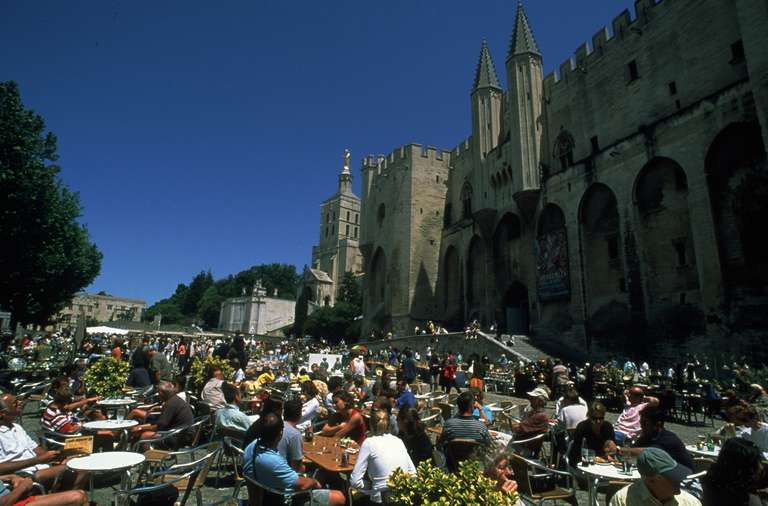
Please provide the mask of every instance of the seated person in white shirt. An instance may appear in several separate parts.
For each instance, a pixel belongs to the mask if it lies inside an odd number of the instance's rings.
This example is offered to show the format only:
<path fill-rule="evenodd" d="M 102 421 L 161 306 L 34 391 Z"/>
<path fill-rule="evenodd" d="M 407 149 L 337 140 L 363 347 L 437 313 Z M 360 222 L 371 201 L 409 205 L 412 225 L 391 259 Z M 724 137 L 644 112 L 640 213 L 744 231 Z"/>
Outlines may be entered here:
<path fill-rule="evenodd" d="M 568 391 L 574 388 L 574 383 L 569 380 L 568 387 L 566 390 L 566 394 L 556 400 L 554 409 L 555 417 L 559 416 L 560 410 L 564 407 L 564 403 Z M 578 403 L 582 405 L 586 408 L 588 408 L 588 404 L 586 400 L 577 395 Z"/>
<path fill-rule="evenodd" d="M 738 422 L 745 429 L 739 433 L 738 437 L 751 441 L 763 452 L 768 451 L 768 424 L 762 422 L 759 414 L 757 410 L 754 406 L 747 406 L 741 410 Z"/>
<path fill-rule="evenodd" d="M 574 388 L 570 388 L 566 392 L 560 411 L 556 414 L 559 425 L 568 430 L 574 430 L 579 423 L 587 418 L 587 406 L 578 403 L 580 399 L 578 393 Z"/>
<path fill-rule="evenodd" d="M 15 474 L 32 477 L 35 481 L 41 483 L 48 489 L 53 485 L 57 478 L 61 478 L 59 489 L 66 490 L 77 488 L 82 489 L 86 486 L 88 479 L 88 473 L 74 473 L 68 470 L 58 451 L 45 451 L 34 441 L 30 437 L 21 425 L 15 423 L 15 419 L 20 415 L 22 404 L 13 394 L 4 394 L 0 399 L 0 475 Z"/>
<path fill-rule="evenodd" d="M 381 502 L 380 494 L 383 490 L 387 490 L 387 482 L 391 474 L 398 468 L 409 474 L 415 474 L 415 467 L 402 440 L 390 433 L 390 423 L 388 414 L 382 410 L 372 412 L 371 419 L 371 435 L 362 443 L 358 457 L 350 478 L 351 486 L 371 496 L 372 502 Z"/>
<path fill-rule="evenodd" d="M 317 416 L 321 406 L 317 396 L 318 393 L 315 384 L 311 381 L 306 381 L 301 384 L 301 393 L 300 398 L 302 402 L 302 412 L 301 417 L 296 427 L 300 431 L 306 430 L 310 426 L 311 426 Z"/>

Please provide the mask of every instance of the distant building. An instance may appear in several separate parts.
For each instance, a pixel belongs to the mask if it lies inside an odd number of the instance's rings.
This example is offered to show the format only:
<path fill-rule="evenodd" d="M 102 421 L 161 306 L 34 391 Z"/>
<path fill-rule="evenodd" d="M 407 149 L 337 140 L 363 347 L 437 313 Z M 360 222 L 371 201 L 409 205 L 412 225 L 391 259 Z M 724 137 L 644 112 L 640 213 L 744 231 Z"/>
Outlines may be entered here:
<path fill-rule="evenodd" d="M 343 168 L 338 177 L 338 191 L 320 205 L 320 232 L 319 245 L 313 246 L 311 267 L 306 267 L 298 295 L 307 298 L 311 312 L 313 308 L 334 305 L 340 288 L 342 278 L 347 271 L 359 275 L 362 270 L 362 256 L 359 246 L 361 234 L 360 216 L 361 210 L 361 201 L 352 191 L 352 177 L 349 167 L 349 152 L 345 151 Z"/>
<path fill-rule="evenodd" d="M 89 294 L 83 292 L 75 295 L 70 303 L 56 315 L 55 320 L 61 324 L 75 324 L 79 315 L 83 314 L 87 318 L 98 322 L 129 321 L 139 322 L 146 307 L 146 302 L 142 300 L 107 295 Z"/>
<path fill-rule="evenodd" d="M 295 301 L 269 297 L 259 281 L 254 288 L 251 295 L 226 299 L 221 306 L 218 329 L 234 332 L 241 332 L 251 334 L 267 334 L 294 323 Z"/>

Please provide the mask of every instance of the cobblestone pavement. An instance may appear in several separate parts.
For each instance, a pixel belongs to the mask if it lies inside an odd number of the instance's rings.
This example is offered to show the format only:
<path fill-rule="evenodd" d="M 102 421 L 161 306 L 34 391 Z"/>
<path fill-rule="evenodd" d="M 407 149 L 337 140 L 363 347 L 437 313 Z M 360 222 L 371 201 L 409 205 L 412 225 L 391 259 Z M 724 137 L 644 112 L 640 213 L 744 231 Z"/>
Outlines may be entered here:
<path fill-rule="evenodd" d="M 214 487 L 215 481 L 215 471 L 211 472 L 203 489 L 203 504 L 223 504 L 232 494 L 232 481 L 228 472 L 224 471 L 222 475 L 223 479 L 218 488 Z M 665 427 L 678 435 L 686 444 L 696 442 L 698 435 L 712 430 L 711 426 L 704 427 L 683 425 L 675 423 L 668 423 Z M 111 486 L 117 487 L 117 478 L 110 481 L 104 480 L 97 480 L 95 490 L 91 499 L 101 506 L 111 504 L 114 491 Z M 502 400 L 516 400 L 522 403 L 526 400 L 491 393 L 487 393 L 486 402 L 498 402 Z M 579 504 L 588 505 L 587 493 L 582 491 L 578 495 Z M 28 429 L 36 430 L 36 420 L 27 419 L 24 424 Z M 608 413 L 607 417 L 611 422 L 615 422 L 618 413 Z M 196 504 L 195 497 L 190 497 L 188 504 Z M 715 424 L 719 425 L 720 421 L 716 419 Z"/>

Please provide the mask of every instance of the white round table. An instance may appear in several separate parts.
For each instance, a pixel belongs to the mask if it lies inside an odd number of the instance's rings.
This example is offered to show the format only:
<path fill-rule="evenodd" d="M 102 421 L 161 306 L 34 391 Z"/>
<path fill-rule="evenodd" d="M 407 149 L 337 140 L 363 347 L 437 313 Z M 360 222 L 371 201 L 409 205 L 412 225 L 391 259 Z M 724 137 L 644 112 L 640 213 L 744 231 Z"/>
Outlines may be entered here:
<path fill-rule="evenodd" d="M 139 453 L 118 451 L 112 452 L 95 453 L 86 456 L 74 458 L 67 462 L 67 467 L 75 471 L 96 472 L 112 471 L 126 469 L 141 464 L 145 461 L 145 456 Z"/>
<path fill-rule="evenodd" d="M 695 455 L 711 458 L 717 458 L 721 450 L 721 446 L 715 446 L 713 450 L 708 450 L 706 446 L 705 446 L 700 449 L 698 449 L 696 445 L 686 445 L 686 450 L 691 453 Z"/>
<path fill-rule="evenodd" d="M 130 468 L 142 464 L 146 459 L 143 454 L 133 452 L 115 451 L 114 452 L 94 453 L 86 456 L 74 458 L 68 461 L 65 465 L 71 470 L 90 473 L 89 488 L 89 496 L 93 497 L 94 474 L 100 472 L 119 471 L 123 471 L 121 478 L 121 489 L 126 489 L 130 475 Z"/>
<path fill-rule="evenodd" d="M 93 430 L 110 430 L 115 431 L 130 428 L 139 424 L 137 420 L 121 420 L 123 421 L 109 420 L 102 420 L 87 422 L 82 425 L 84 429 Z"/>
<path fill-rule="evenodd" d="M 612 464 L 592 464 L 585 466 L 580 464 L 577 469 L 585 474 L 588 482 L 589 506 L 598 506 L 596 490 L 599 481 L 607 481 L 611 480 L 624 481 L 634 481 L 641 478 L 639 473 L 634 466 L 631 474 L 625 474 L 617 467 Z"/>
<path fill-rule="evenodd" d="M 115 408 L 123 406 L 128 406 L 133 404 L 137 402 L 136 400 L 128 398 L 116 398 L 114 399 L 103 399 L 97 402 L 97 405 L 107 407 L 113 407 Z"/>

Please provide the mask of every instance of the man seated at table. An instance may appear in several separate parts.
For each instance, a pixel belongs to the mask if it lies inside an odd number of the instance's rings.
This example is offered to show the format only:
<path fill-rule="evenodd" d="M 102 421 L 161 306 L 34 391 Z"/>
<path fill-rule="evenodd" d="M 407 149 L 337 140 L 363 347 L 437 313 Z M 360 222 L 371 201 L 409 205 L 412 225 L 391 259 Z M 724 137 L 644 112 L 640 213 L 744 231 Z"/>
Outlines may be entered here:
<path fill-rule="evenodd" d="M 561 408 L 557 415 L 557 419 L 559 426 L 570 431 L 575 429 L 577 425 L 586 419 L 588 410 L 587 406 L 580 403 L 580 398 L 575 388 L 569 388 L 566 392 Z"/>
<path fill-rule="evenodd" d="M 399 409 L 416 407 L 416 401 L 415 397 L 413 393 L 408 386 L 407 380 L 400 378 L 397 383 L 398 396 L 396 400 L 395 407 Z"/>
<path fill-rule="evenodd" d="M 474 388 L 471 391 L 474 397 L 473 412 L 473 417 L 483 422 L 486 426 L 490 426 L 493 422 L 493 415 L 491 409 L 487 406 L 484 405 L 484 396 L 482 390 Z"/>
<path fill-rule="evenodd" d="M 223 429 L 233 431 L 239 431 L 243 432 L 247 431 L 251 424 L 250 418 L 239 409 L 240 397 L 240 392 L 238 388 L 228 383 L 223 383 L 221 387 L 226 403 L 224 406 L 217 410 L 216 414 L 215 427 L 216 433 Z"/>
<path fill-rule="evenodd" d="M 0 506 L 20 506 L 32 502 L 36 502 L 45 506 L 84 506 L 88 504 L 88 496 L 83 490 L 75 490 L 42 495 L 30 496 L 34 483 L 31 478 L 11 474 L 0 476 Z"/>
<path fill-rule="evenodd" d="M 642 388 L 636 386 L 625 392 L 625 405 L 614 426 L 616 437 L 616 443 L 620 446 L 624 444 L 626 438 L 633 439 L 638 436 L 641 430 L 640 423 L 640 412 L 648 406 L 658 406 L 659 402 L 658 398 L 645 396 Z"/>
<path fill-rule="evenodd" d="M 768 425 L 762 422 L 757 409 L 753 406 L 746 406 L 738 405 L 729 409 L 729 422 L 717 432 L 720 437 L 738 437 L 752 441 L 756 445 L 764 452 L 768 451 Z"/>
<path fill-rule="evenodd" d="M 35 481 L 41 483 L 49 489 L 60 476 L 60 489 L 84 488 L 88 478 L 87 473 L 74 473 L 68 470 L 64 462 L 53 464 L 49 463 L 61 461 L 59 451 L 45 451 L 30 437 L 23 427 L 15 422 L 16 418 L 20 415 L 22 404 L 14 395 L 5 393 L 0 398 L 0 475 L 15 474 L 32 477 Z"/>
<path fill-rule="evenodd" d="M 222 390 L 222 384 L 224 383 L 222 370 L 218 367 L 213 369 L 211 377 L 202 389 L 201 399 L 210 405 L 211 409 L 215 410 L 223 407 L 226 403 Z"/>
<path fill-rule="evenodd" d="M 297 491 L 312 490 L 307 497 L 307 504 L 311 501 L 312 505 L 343 506 L 346 500 L 345 496 L 341 491 L 322 489 L 318 481 L 312 478 L 300 476 L 290 466 L 286 460 L 277 450 L 283 431 L 283 422 L 275 413 L 269 413 L 259 420 L 259 432 L 256 439 L 247 446 L 244 452 L 244 474 L 259 483 L 274 490 Z M 284 498 L 265 491 L 263 500 L 263 504 L 283 504 Z"/>
<path fill-rule="evenodd" d="M 156 436 L 158 431 L 168 431 L 173 429 L 190 425 L 194 422 L 194 416 L 188 403 L 177 396 L 173 384 L 167 381 L 162 381 L 157 385 L 158 396 L 163 404 L 160 415 L 155 423 L 145 423 L 132 427 L 131 432 L 139 435 L 139 439 L 148 439 Z M 156 444 L 157 447 L 172 449 L 179 447 L 188 441 L 190 434 L 184 432 L 174 437 Z"/>
<path fill-rule="evenodd" d="M 302 462 L 303 456 L 303 444 L 302 435 L 297 426 L 301 418 L 302 406 L 300 399 L 292 399 L 285 402 L 283 406 L 283 420 L 284 422 L 283 433 L 279 443 L 277 449 L 280 454 L 296 472 L 304 472 L 304 466 Z"/>
<path fill-rule="evenodd" d="M 542 386 L 538 386 L 533 390 L 526 393 L 530 398 L 530 405 L 524 412 L 520 421 L 512 424 L 511 429 L 517 440 L 526 439 L 549 431 L 549 417 L 545 409 L 549 396 L 548 391 Z"/>
<path fill-rule="evenodd" d="M 658 448 L 663 450 L 680 464 L 690 469 L 693 467 L 693 459 L 678 436 L 664 428 L 664 413 L 656 406 L 651 405 L 643 409 L 640 414 L 641 433 L 633 448 L 619 448 L 620 454 L 640 455 L 648 448 Z"/>
<path fill-rule="evenodd" d="M 446 443 L 454 439 L 471 439 L 488 446 L 492 444 L 491 438 L 487 428 L 484 423 L 474 418 L 472 414 L 475 400 L 471 392 L 465 391 L 460 394 L 456 399 L 458 414 L 444 422 L 442 431 L 437 441 L 438 446 L 442 446 Z"/>
<path fill-rule="evenodd" d="M 656 448 L 649 448 L 638 457 L 637 466 L 641 479 L 619 490 L 610 501 L 610 506 L 636 506 L 659 505 L 694 506 L 702 506 L 700 501 L 680 488 L 680 484 L 692 473 L 691 468 L 682 465 L 674 459 L 664 450 Z"/>
<path fill-rule="evenodd" d="M 581 459 L 582 442 L 586 442 L 588 449 L 594 451 L 596 456 L 604 458 L 616 452 L 616 446 L 613 426 L 605 419 L 606 409 L 604 405 L 599 401 L 595 401 L 590 406 L 587 413 L 587 418 L 577 425 L 571 439 L 572 442 L 569 448 L 568 458 L 568 462 L 572 467 L 576 467 Z"/>

